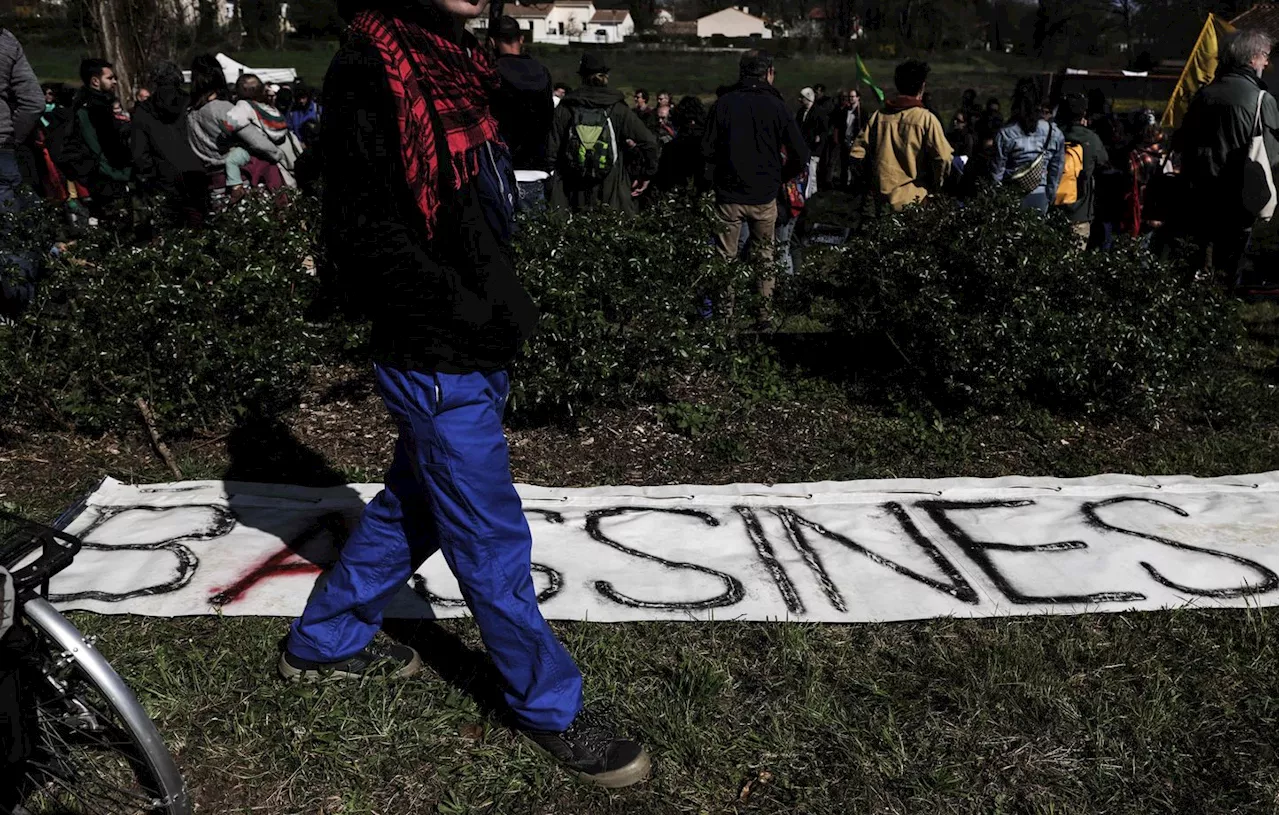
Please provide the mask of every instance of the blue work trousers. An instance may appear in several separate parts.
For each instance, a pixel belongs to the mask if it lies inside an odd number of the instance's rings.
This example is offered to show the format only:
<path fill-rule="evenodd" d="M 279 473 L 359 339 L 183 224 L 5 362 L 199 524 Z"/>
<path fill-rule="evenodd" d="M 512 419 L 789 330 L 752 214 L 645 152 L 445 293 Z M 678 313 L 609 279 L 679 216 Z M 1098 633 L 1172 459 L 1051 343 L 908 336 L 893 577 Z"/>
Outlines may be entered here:
<path fill-rule="evenodd" d="M 422 373 L 375 366 L 378 388 L 400 431 L 383 490 L 368 504 L 359 524 L 342 548 L 340 557 L 293 626 L 287 650 L 305 660 L 335 663 L 362 651 L 379 629 L 386 606 L 428 556 L 439 549 L 456 578 L 492 659 L 506 683 L 505 696 L 521 727 L 561 732 L 572 722 L 582 705 L 581 672 L 541 615 L 531 574 L 531 533 L 512 481 L 502 419 L 508 392 L 507 372 L 461 374 Z"/>

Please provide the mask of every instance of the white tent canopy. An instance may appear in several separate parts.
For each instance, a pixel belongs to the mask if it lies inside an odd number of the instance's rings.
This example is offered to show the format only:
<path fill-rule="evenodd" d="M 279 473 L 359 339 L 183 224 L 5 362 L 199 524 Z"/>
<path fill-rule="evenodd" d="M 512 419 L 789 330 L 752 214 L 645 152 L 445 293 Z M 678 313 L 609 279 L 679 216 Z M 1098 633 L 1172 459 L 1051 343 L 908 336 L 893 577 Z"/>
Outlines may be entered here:
<path fill-rule="evenodd" d="M 297 71 L 293 68 L 251 68 L 233 59 L 222 53 L 217 53 L 216 58 L 223 70 L 225 79 L 228 84 L 234 83 L 242 74 L 253 74 L 257 76 L 265 83 L 291 83 L 297 81 Z M 183 71 L 184 81 L 189 83 L 191 79 L 191 71 Z"/>

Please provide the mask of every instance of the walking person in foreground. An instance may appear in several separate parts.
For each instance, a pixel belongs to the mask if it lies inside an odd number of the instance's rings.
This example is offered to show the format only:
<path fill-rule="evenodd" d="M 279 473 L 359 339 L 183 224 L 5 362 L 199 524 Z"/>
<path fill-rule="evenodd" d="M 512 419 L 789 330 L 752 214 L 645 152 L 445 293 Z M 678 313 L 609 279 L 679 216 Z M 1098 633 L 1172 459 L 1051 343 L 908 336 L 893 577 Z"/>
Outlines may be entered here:
<path fill-rule="evenodd" d="M 371 319 L 377 387 L 400 432 L 384 488 L 370 503 L 334 565 L 293 627 L 278 665 L 281 675 L 295 681 L 411 675 L 421 670 L 421 658 L 410 646 L 374 642 L 387 604 L 428 556 L 439 550 L 456 578 L 494 664 L 504 680 L 504 697 L 521 732 L 575 773 L 605 787 L 624 787 L 646 778 L 650 760 L 640 744 L 620 737 L 604 715 L 583 707 L 582 678 L 576 665 L 541 615 L 531 575 L 531 535 L 512 481 L 502 419 L 509 387 L 505 367 L 535 327 L 537 308 L 518 281 L 509 242 L 515 223 L 510 164 L 492 144 L 500 137 L 487 100 L 500 81 L 490 57 L 462 27 L 481 10 L 480 0 L 402 0 L 344 9 L 351 25 L 325 79 L 323 231 L 339 279 Z"/>

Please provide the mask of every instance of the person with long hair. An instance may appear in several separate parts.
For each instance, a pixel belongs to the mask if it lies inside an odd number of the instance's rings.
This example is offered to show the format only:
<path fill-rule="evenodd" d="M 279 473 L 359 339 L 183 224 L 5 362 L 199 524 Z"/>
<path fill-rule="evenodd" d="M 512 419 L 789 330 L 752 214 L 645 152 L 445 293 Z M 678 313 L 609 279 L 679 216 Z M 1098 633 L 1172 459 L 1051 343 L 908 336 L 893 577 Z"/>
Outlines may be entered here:
<path fill-rule="evenodd" d="M 604 712 L 583 706 L 582 677 L 573 659 L 542 616 L 531 572 L 531 532 L 512 478 L 502 423 L 510 382 L 506 367 L 535 328 L 538 308 L 520 282 L 511 245 L 516 217 L 508 180 L 514 172 L 488 101 L 500 80 L 491 56 L 463 26 L 481 12 L 481 0 L 366 0 L 343 9 L 351 24 L 325 78 L 322 151 L 323 183 L 321 231 L 337 284 L 371 321 L 375 384 L 400 433 L 381 492 L 371 500 L 325 579 L 294 623 L 277 666 L 282 677 L 299 682 L 405 677 L 422 671 L 422 659 L 411 646 L 376 639 L 386 608 L 426 559 L 438 551 L 453 574 L 503 684 L 504 698 L 519 731 L 577 775 L 605 787 L 623 787 L 645 779 L 651 762 L 641 744 L 623 737 Z"/>
<path fill-rule="evenodd" d="M 995 154 L 990 170 L 991 179 L 997 184 L 1011 187 L 1021 194 L 1023 207 L 1046 212 L 1055 195 L 1063 171 L 1065 139 L 1057 125 L 1043 118 L 1042 95 L 1039 84 L 1032 78 L 1022 78 L 1016 83 L 1010 113 L 1010 120 L 995 136 Z"/>

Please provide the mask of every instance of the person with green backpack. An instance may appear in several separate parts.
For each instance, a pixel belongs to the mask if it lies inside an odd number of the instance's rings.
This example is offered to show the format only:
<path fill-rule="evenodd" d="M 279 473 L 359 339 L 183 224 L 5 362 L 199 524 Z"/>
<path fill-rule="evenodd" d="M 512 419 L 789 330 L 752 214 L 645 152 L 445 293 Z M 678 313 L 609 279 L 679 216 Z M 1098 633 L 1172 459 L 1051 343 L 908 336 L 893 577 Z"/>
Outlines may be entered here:
<path fill-rule="evenodd" d="M 599 53 L 589 50 L 581 58 L 579 70 L 583 86 L 569 92 L 556 110 L 548 143 L 547 156 L 552 174 L 551 207 L 576 211 L 604 205 L 632 215 L 638 211 L 637 198 L 646 190 L 659 165 L 660 149 L 656 137 L 626 104 L 621 93 L 608 87 L 609 67 Z M 627 168 L 627 150 L 634 151 L 640 176 L 632 179 Z"/>

